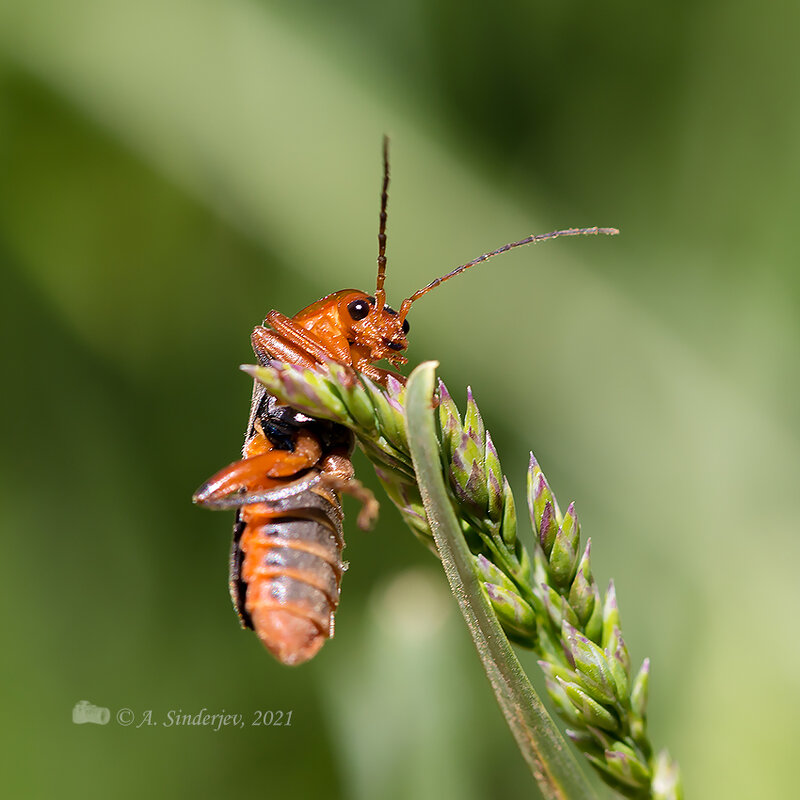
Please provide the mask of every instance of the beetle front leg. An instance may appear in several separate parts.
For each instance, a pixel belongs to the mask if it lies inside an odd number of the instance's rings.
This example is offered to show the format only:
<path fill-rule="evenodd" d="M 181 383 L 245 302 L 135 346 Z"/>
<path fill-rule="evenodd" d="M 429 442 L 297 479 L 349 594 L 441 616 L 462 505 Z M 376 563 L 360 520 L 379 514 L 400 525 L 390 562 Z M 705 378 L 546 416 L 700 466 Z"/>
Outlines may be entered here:
<path fill-rule="evenodd" d="M 391 377 L 398 381 L 404 387 L 407 381 L 407 377 L 391 370 L 383 369 L 379 368 L 368 362 L 364 361 L 355 364 L 353 368 L 384 388 L 387 388 L 388 380 Z"/>
<path fill-rule="evenodd" d="M 251 341 L 254 352 L 260 364 L 264 367 L 273 359 L 295 364 L 309 368 L 313 368 L 320 362 L 296 344 L 288 340 L 279 334 L 262 326 L 256 326 L 251 335 Z"/>
<path fill-rule="evenodd" d="M 329 355 L 324 358 L 317 358 L 302 348 L 300 344 L 291 341 L 281 334 L 261 326 L 256 326 L 251 336 L 251 340 L 254 351 L 261 365 L 266 367 L 271 359 L 279 360 L 313 369 L 318 365 L 334 361 L 344 367 L 343 381 L 350 388 L 356 384 L 356 374 L 352 367 L 348 350 L 348 361 L 342 361 Z"/>
<path fill-rule="evenodd" d="M 348 366 L 352 365 L 352 358 L 347 340 L 343 335 L 328 333 L 325 341 L 286 316 L 274 310 L 268 313 L 265 320 L 283 339 L 288 341 L 319 362 L 332 361 Z"/>

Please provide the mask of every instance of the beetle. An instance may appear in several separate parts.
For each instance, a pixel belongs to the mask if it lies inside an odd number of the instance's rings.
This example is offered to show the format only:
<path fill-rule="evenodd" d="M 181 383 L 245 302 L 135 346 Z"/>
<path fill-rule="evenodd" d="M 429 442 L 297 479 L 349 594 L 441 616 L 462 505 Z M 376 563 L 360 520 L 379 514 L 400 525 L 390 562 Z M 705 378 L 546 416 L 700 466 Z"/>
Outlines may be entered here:
<path fill-rule="evenodd" d="M 333 422 L 311 418 L 281 403 L 256 381 L 241 459 L 221 470 L 200 487 L 192 498 L 196 504 L 213 509 L 231 508 L 236 510 L 229 574 L 230 594 L 242 627 L 254 630 L 266 648 L 282 663 L 295 666 L 311 659 L 334 633 L 334 615 L 339 602 L 341 578 L 346 566 L 341 557 L 344 546 L 341 493 L 350 493 L 363 503 L 358 525 L 367 528 L 378 510 L 374 496 L 355 477 L 351 459 L 355 440 L 350 430 Z M 273 309 L 250 336 L 256 357 L 261 366 L 275 360 L 311 367 L 333 361 L 347 368 L 352 379 L 357 372 L 385 387 L 390 375 L 404 384 L 404 375 L 374 365 L 383 359 L 396 368 L 405 364 L 409 325 L 406 318 L 413 303 L 433 289 L 472 266 L 519 246 L 562 236 L 618 233 L 614 228 L 575 228 L 533 235 L 486 253 L 438 278 L 405 299 L 397 311 L 385 303 L 386 231 L 389 176 L 388 139 L 384 137 L 376 287 L 374 294 L 348 289 L 337 291 L 309 305 L 290 318 Z"/>

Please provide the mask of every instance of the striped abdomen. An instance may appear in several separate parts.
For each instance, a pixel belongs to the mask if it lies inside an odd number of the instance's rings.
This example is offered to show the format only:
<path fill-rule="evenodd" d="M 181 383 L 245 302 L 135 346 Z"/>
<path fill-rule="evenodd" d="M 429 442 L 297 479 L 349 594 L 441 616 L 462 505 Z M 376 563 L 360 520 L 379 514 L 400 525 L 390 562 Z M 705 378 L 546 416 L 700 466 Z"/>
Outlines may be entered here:
<path fill-rule="evenodd" d="M 295 665 L 310 660 L 333 634 L 335 613 L 339 600 L 341 576 L 345 568 L 341 556 L 344 545 L 342 530 L 342 515 L 339 499 L 333 491 L 322 489 L 310 489 L 299 495 L 276 503 L 258 503 L 243 506 L 239 511 L 231 563 L 231 589 L 234 602 L 245 626 L 253 629 L 267 649 L 284 664 Z"/>
<path fill-rule="evenodd" d="M 339 600 L 341 578 L 345 567 L 340 556 L 344 547 L 341 502 L 333 486 L 376 501 L 354 479 L 350 460 L 355 438 L 347 429 L 332 422 L 311 418 L 280 404 L 260 386 L 256 384 L 242 458 L 213 475 L 194 495 L 194 502 L 209 508 L 235 508 L 237 512 L 230 563 L 230 590 L 234 605 L 243 627 L 253 629 L 267 649 L 283 664 L 301 664 L 314 656 L 334 631 L 334 616 Z"/>

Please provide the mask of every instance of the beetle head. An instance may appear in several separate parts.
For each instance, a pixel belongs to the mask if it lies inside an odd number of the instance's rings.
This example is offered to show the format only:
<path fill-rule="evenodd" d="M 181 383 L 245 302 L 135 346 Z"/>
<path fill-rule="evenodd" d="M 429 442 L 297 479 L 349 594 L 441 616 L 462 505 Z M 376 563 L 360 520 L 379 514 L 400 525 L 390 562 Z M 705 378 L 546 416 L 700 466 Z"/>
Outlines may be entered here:
<path fill-rule="evenodd" d="M 408 347 L 407 335 L 409 330 L 408 322 L 400 318 L 397 311 L 363 292 L 354 291 L 343 294 L 337 301 L 339 318 L 352 348 L 358 350 L 372 362 L 385 359 L 396 366 L 404 365 L 408 360 L 400 354 Z"/>

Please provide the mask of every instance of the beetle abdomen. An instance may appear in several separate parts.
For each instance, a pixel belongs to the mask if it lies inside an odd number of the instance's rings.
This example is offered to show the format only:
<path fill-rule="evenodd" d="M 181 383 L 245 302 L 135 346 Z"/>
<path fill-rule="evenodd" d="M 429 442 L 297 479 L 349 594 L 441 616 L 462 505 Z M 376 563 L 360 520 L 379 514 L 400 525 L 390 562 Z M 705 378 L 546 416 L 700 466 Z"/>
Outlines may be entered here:
<path fill-rule="evenodd" d="M 335 612 L 339 601 L 341 576 L 344 570 L 341 554 L 344 545 L 338 520 L 338 497 L 326 491 L 327 498 L 314 495 L 316 502 L 308 505 L 331 505 L 327 514 L 321 515 L 317 507 L 295 508 L 289 512 L 293 516 L 280 516 L 274 507 L 257 504 L 241 507 L 241 521 L 245 524 L 238 545 L 241 555 L 238 579 L 244 586 L 243 610 L 250 624 L 266 648 L 282 663 L 292 665 L 303 663 L 313 657 L 333 633 Z"/>

